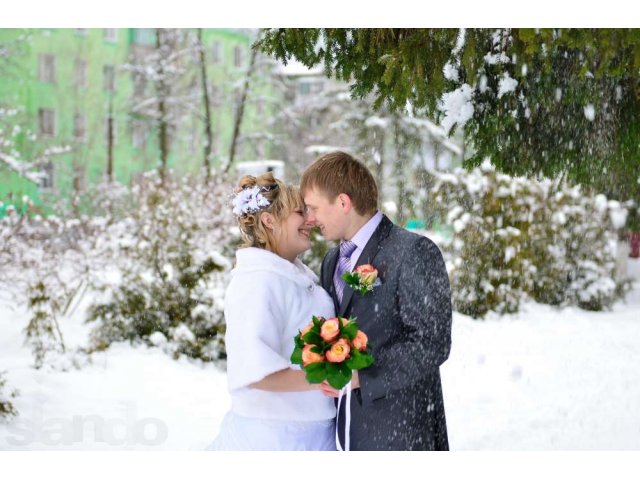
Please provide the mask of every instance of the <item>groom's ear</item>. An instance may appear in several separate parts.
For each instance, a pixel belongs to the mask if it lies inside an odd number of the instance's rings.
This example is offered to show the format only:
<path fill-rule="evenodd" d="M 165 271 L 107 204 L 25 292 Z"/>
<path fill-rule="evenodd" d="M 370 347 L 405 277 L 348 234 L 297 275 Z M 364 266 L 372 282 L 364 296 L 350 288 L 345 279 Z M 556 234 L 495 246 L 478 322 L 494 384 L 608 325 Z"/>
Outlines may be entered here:
<path fill-rule="evenodd" d="M 349 212 L 351 210 L 352 204 L 351 198 L 347 194 L 343 193 L 342 193 L 338 195 L 338 202 L 339 204 L 345 212 Z"/>

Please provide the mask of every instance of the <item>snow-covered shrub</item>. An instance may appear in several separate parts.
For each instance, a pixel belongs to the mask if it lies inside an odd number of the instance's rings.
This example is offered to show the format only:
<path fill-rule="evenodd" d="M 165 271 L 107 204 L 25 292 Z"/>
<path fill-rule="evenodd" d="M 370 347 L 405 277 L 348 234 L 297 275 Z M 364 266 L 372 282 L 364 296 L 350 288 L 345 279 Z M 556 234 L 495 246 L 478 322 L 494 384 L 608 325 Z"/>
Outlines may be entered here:
<path fill-rule="evenodd" d="M 25 342 L 31 346 L 35 359 L 35 368 L 37 369 L 43 366 L 46 355 L 51 352 L 65 352 L 64 340 L 58 324 L 57 317 L 62 307 L 58 304 L 59 298 L 48 293 L 46 284 L 41 281 L 29 286 L 29 307 L 32 312 L 32 316 L 28 324 L 25 329 L 26 338 Z"/>
<path fill-rule="evenodd" d="M 532 225 L 532 237 L 536 240 L 531 249 L 531 256 L 536 260 L 537 273 L 534 279 L 534 288 L 529 293 L 537 301 L 554 305 L 576 305 L 589 310 L 601 310 L 611 305 L 613 301 L 623 295 L 628 286 L 628 280 L 618 278 L 616 270 L 616 254 L 618 233 L 625 225 L 626 211 L 619 202 L 607 199 L 603 195 L 589 196 L 584 194 L 580 187 L 558 189 L 545 197 L 546 208 L 541 211 L 537 222 Z"/>
<path fill-rule="evenodd" d="M 557 305 L 578 305 L 583 308 L 600 310 L 611 305 L 624 292 L 624 282 L 616 281 L 615 247 L 617 231 L 624 226 L 624 208 L 617 202 L 608 200 L 602 196 L 590 197 L 581 192 L 579 187 L 570 188 L 548 180 L 540 181 L 512 177 L 498 173 L 489 163 L 470 171 L 460 169 L 446 173 L 434 173 L 435 182 L 430 194 L 430 206 L 444 222 L 453 227 L 453 238 L 443 246 L 450 274 L 454 308 L 475 318 L 484 316 L 488 311 L 504 313 L 517 311 L 522 300 L 528 296 L 539 302 Z"/>
<path fill-rule="evenodd" d="M 53 366 L 52 362 L 45 361 L 47 356 L 56 357 L 70 354 L 72 363 L 77 366 L 78 359 L 74 355 L 82 352 L 66 350 L 59 322 L 63 322 L 65 317 L 73 312 L 87 292 L 104 283 L 104 271 L 113 266 L 115 254 L 108 239 L 112 234 L 111 229 L 118 227 L 118 223 L 112 213 L 118 205 L 121 211 L 123 204 L 131 204 L 126 188 L 113 182 L 98 185 L 92 192 L 90 207 L 99 215 L 80 214 L 77 210 L 78 198 L 73 198 L 71 202 L 49 203 L 48 207 L 58 214 L 45 215 L 42 209 L 35 206 L 27 196 L 22 199 L 19 206 L 11 205 L 5 208 L 5 216 L 0 220 L 0 287 L 10 292 L 18 305 L 22 304 L 33 314 L 24 330 L 26 343 L 32 348 L 35 368 L 39 368 L 46 364 Z M 63 365 L 70 363 L 63 360 Z"/>
<path fill-rule="evenodd" d="M 16 398 L 18 394 L 18 390 L 13 390 L 9 392 L 5 392 L 6 380 L 3 376 L 4 372 L 0 372 L 0 420 L 9 418 L 18 415 L 18 412 L 10 399 Z"/>
<path fill-rule="evenodd" d="M 107 348 L 113 342 L 125 340 L 159 346 L 176 357 L 182 354 L 208 361 L 225 358 L 224 340 L 223 295 L 229 261 L 224 255 L 231 256 L 230 246 L 234 238 L 231 228 L 234 222 L 228 202 L 230 189 L 220 176 L 207 183 L 202 182 L 204 177 L 176 179 L 169 175 L 163 183 L 155 171 L 145 174 L 133 187 L 134 202 L 127 217 L 119 221 L 109 240 L 114 250 L 115 281 L 105 282 L 101 288 L 106 297 L 89 308 L 87 321 L 98 323 L 91 335 L 90 351 Z"/>
<path fill-rule="evenodd" d="M 20 207 L 24 214 L 18 214 L 14 204 L 5 209 L 5 215 L 0 221 L 0 267 L 4 275 L 0 275 L 0 287 L 10 293 L 18 304 L 23 304 L 33 313 L 25 329 L 25 343 L 32 348 L 35 368 L 42 368 L 46 356 L 50 353 L 66 351 L 57 321 L 68 303 L 70 291 L 74 283 L 66 270 L 61 267 L 61 256 L 70 251 L 66 244 L 71 236 L 67 227 L 74 228 L 54 216 L 45 219 L 34 212 L 33 205 L 25 196 Z M 71 260 L 70 264 L 77 267 L 78 263 Z"/>
<path fill-rule="evenodd" d="M 452 241 L 443 247 L 448 260 L 454 308 L 475 318 L 483 316 L 490 310 L 502 313 L 516 312 L 531 281 L 530 271 L 535 268 L 522 250 L 527 238 L 530 220 L 529 207 L 531 203 L 525 194 L 526 186 L 525 181 L 514 181 L 505 175 L 498 174 L 486 166 L 468 173 L 460 169 L 452 173 L 438 173 L 432 192 L 432 205 L 445 223 L 452 225 L 454 232 Z"/>
<path fill-rule="evenodd" d="M 226 272 L 232 252 L 234 221 L 228 201 L 231 185 L 220 175 L 216 175 L 205 185 L 204 175 L 176 180 L 169 175 L 163 186 L 156 172 L 140 177 L 130 189 L 113 182 L 99 184 L 85 199 L 75 199 L 65 208 L 56 205 L 57 215 L 41 216 L 26 198 L 23 202 L 27 207 L 24 214 L 18 214 L 14 206 L 5 207 L 5 217 L 0 218 L 0 287 L 12 293 L 18 304 L 23 304 L 32 311 L 32 317 L 25 331 L 28 343 L 33 349 L 36 368 L 46 363 L 46 356 L 81 353 L 105 347 L 118 339 L 142 340 L 149 343 L 148 334 L 166 335 L 167 341 L 163 348 L 175 355 L 184 354 L 205 359 L 224 358 L 222 306 Z M 94 300 L 93 317 L 96 327 L 88 348 L 70 353 L 62 340 L 65 317 L 74 313 L 86 294 Z M 193 339 L 180 328 L 175 336 L 173 331 L 183 323 L 194 335 Z M 146 318 L 159 318 L 151 332 Z"/>

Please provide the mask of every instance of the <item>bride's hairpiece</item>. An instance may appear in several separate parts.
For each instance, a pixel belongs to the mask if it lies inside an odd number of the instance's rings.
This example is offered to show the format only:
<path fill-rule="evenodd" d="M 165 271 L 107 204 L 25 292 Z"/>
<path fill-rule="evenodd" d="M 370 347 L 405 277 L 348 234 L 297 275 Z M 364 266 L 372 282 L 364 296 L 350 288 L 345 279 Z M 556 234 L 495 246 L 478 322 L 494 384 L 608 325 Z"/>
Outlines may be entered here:
<path fill-rule="evenodd" d="M 271 202 L 267 198 L 262 195 L 262 192 L 266 192 L 274 190 L 278 188 L 277 183 L 272 185 L 264 186 L 262 187 L 254 186 L 250 188 L 245 188 L 236 193 L 232 201 L 234 214 L 239 217 L 248 213 L 254 213 L 266 207 L 270 206 Z"/>

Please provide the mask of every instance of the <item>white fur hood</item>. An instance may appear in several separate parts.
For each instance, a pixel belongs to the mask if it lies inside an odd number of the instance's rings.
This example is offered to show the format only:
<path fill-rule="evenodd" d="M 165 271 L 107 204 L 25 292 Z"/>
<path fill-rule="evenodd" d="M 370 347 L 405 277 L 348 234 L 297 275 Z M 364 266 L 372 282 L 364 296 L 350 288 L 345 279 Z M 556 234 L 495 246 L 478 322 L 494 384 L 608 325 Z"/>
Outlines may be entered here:
<path fill-rule="evenodd" d="M 296 258 L 294 264 L 276 254 L 264 249 L 253 247 L 239 249 L 236 253 L 236 265 L 231 272 L 232 277 L 239 274 L 251 273 L 262 271 L 268 271 L 287 278 L 304 287 L 309 287 L 310 284 L 317 284 L 319 280 L 316 274 L 299 260 Z"/>

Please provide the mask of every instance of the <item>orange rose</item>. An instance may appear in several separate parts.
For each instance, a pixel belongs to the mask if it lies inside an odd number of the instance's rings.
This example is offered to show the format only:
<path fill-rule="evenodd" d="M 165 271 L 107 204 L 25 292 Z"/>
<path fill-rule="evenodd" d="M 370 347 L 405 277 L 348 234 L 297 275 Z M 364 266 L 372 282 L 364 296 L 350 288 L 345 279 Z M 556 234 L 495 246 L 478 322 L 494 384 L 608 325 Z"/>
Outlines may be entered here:
<path fill-rule="evenodd" d="M 324 355 L 319 354 L 310 350 L 315 346 L 311 345 L 307 345 L 303 347 L 302 354 L 303 366 L 313 363 L 324 361 L 325 359 Z"/>
<path fill-rule="evenodd" d="M 359 274 L 360 282 L 364 285 L 370 286 L 374 283 L 377 277 L 378 273 L 376 268 L 369 264 L 364 264 L 366 265 L 361 265 L 356 268 L 355 272 Z"/>
<path fill-rule="evenodd" d="M 350 351 L 350 347 L 345 339 L 340 339 L 333 345 L 330 350 L 326 352 L 326 359 L 330 362 L 334 363 L 338 363 L 343 362 L 349 355 Z"/>
<path fill-rule="evenodd" d="M 362 352 L 364 352 L 367 348 L 368 338 L 364 332 L 360 331 L 358 331 L 356 336 L 352 342 L 352 346 L 356 349 Z"/>
<path fill-rule="evenodd" d="M 339 334 L 339 324 L 337 318 L 332 318 L 325 321 L 323 325 L 321 326 L 321 330 L 320 335 L 326 342 L 330 342 L 336 338 Z"/>
<path fill-rule="evenodd" d="M 304 337 L 304 335 L 310 331 L 313 327 L 314 325 L 312 320 L 307 326 L 306 325 L 302 331 L 301 330 L 300 338 Z"/>

